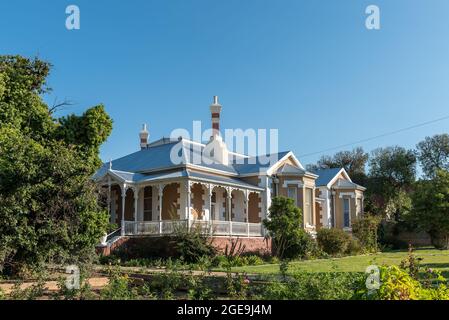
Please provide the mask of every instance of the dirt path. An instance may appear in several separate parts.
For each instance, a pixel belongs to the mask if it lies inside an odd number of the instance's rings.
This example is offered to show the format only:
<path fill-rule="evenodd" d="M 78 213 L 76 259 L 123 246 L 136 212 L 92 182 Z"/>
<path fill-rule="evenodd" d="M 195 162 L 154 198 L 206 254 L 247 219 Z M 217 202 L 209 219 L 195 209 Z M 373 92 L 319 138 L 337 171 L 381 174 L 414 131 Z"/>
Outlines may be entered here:
<path fill-rule="evenodd" d="M 108 278 L 106 277 L 93 277 L 88 280 L 88 282 L 92 288 L 93 289 L 100 289 L 107 285 L 108 283 Z M 59 290 L 58 283 L 57 281 L 46 281 L 44 287 L 46 291 L 57 291 Z M 13 289 L 15 284 L 13 283 L 0 283 L 0 289 L 4 292 L 2 293 L 9 294 Z M 36 284 L 36 282 L 24 282 L 20 287 L 21 290 L 27 289 Z"/>

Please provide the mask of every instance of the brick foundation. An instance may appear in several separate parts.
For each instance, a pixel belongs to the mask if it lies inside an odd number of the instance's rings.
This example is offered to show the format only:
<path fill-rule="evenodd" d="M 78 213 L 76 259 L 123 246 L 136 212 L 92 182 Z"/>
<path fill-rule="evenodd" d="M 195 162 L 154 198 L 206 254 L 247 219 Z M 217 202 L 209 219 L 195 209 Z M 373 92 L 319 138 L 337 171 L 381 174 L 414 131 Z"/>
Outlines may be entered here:
<path fill-rule="evenodd" d="M 98 246 L 96 249 L 97 254 L 105 256 L 109 256 L 113 251 L 120 248 L 130 252 L 133 256 L 135 252 L 139 256 L 145 256 L 150 257 L 155 255 L 154 250 L 148 250 L 145 248 L 150 248 L 160 251 L 156 248 L 163 248 L 162 256 L 170 256 L 172 244 L 170 244 L 169 238 L 157 237 L 122 237 L 110 246 Z M 246 253 L 271 254 L 271 239 L 266 239 L 262 237 L 213 237 L 211 243 L 220 253 L 224 253 L 226 249 L 226 246 L 231 247 L 233 241 L 239 241 L 244 248 L 243 252 Z M 241 246 L 238 243 L 237 248 Z"/>
<path fill-rule="evenodd" d="M 266 239 L 262 237 L 239 237 L 241 238 L 233 237 L 212 237 L 212 244 L 219 252 L 224 253 L 226 246 L 231 247 L 232 241 L 239 241 L 245 248 L 243 253 L 248 253 L 271 254 L 271 239 Z M 240 246 L 239 244 L 236 246 Z"/>

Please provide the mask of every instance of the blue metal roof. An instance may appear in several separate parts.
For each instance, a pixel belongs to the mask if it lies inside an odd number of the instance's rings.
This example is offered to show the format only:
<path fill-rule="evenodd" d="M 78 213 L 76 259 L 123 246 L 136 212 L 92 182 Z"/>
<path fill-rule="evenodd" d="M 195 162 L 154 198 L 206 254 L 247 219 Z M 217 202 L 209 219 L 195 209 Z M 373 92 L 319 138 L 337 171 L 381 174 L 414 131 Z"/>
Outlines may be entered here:
<path fill-rule="evenodd" d="M 204 146 L 194 144 L 187 140 L 178 140 L 150 147 L 136 152 L 112 161 L 112 170 L 130 173 L 142 173 L 173 168 L 183 164 L 192 164 L 209 169 L 213 169 L 236 175 L 241 174 L 248 174 L 266 171 L 272 163 L 264 163 L 262 157 L 254 157 L 239 159 L 229 165 L 225 165 L 209 161 L 209 163 L 202 161 L 202 153 Z M 94 177 L 103 175 L 109 168 L 109 163 L 105 163 L 99 170 Z M 285 156 L 288 152 L 279 152 L 281 153 L 271 154 L 265 156 L 278 160 Z M 171 158 L 173 149 L 178 162 L 174 163 Z M 141 178 L 137 177 L 137 180 Z"/>
<path fill-rule="evenodd" d="M 212 163 L 211 164 L 201 161 L 199 162 L 194 160 L 201 159 L 201 152 L 203 147 L 199 146 L 197 148 L 192 144 L 185 140 L 181 140 L 159 145 L 144 149 L 112 161 L 112 169 L 121 171 L 134 173 L 138 172 L 142 173 L 156 170 L 173 168 L 183 164 L 195 164 L 210 169 L 214 169 L 224 171 L 228 173 L 237 174 L 237 172 L 232 165 L 227 166 L 222 164 Z M 180 163 L 174 163 L 171 158 L 172 150 L 175 150 L 175 156 Z M 105 163 L 100 170 L 109 169 L 109 163 Z M 173 149 L 175 147 L 179 147 L 179 150 Z"/>
<path fill-rule="evenodd" d="M 325 186 L 339 173 L 342 168 L 331 168 L 329 169 L 324 169 L 312 170 L 311 172 L 319 176 L 315 182 L 317 187 L 318 186 Z"/>
<path fill-rule="evenodd" d="M 191 179 L 192 178 L 211 182 L 228 184 L 234 186 L 238 186 L 253 189 L 262 190 L 264 189 L 254 185 L 253 185 L 236 178 L 227 177 L 210 174 L 205 174 L 198 172 L 192 171 L 188 171 L 188 175 Z"/>
<path fill-rule="evenodd" d="M 244 163 L 234 163 L 233 166 L 239 174 L 247 174 L 263 172 L 267 170 L 274 163 L 264 163 L 267 161 L 260 161 L 264 158 L 260 157 L 254 157 L 246 158 L 241 161 Z M 289 153 L 289 151 L 284 151 L 286 152 L 282 152 L 271 154 L 264 156 L 265 159 L 271 159 L 271 158 L 279 160 Z"/>

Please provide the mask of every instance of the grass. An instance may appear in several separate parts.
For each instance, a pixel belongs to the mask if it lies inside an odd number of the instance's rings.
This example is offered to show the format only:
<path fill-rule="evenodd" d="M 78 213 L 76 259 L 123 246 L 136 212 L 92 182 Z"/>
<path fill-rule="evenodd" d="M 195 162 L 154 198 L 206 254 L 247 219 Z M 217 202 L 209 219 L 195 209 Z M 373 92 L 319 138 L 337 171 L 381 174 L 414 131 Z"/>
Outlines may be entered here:
<path fill-rule="evenodd" d="M 408 254 L 407 250 L 402 250 L 366 255 L 352 256 L 337 258 L 310 260 L 296 261 L 289 263 L 289 272 L 301 271 L 308 272 L 329 272 L 333 271 L 342 272 L 364 272 L 369 265 L 399 265 L 402 260 L 406 259 Z M 421 258 L 420 265 L 426 268 L 430 268 L 441 271 L 445 276 L 449 276 L 449 250 L 439 250 L 428 248 L 415 249 L 416 258 Z M 258 274 L 273 274 L 279 272 L 279 264 L 263 264 L 265 265 L 235 267 L 231 270 L 235 272 L 242 272 Z"/>

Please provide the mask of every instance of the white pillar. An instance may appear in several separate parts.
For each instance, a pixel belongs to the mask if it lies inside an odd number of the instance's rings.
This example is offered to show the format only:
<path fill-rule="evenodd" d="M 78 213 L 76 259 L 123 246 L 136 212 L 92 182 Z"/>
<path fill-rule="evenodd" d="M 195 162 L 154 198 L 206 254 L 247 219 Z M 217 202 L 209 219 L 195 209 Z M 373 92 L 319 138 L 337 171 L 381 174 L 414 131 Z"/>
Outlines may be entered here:
<path fill-rule="evenodd" d="M 227 188 L 227 216 L 229 223 L 229 234 L 232 235 L 232 190 L 231 188 Z"/>
<path fill-rule="evenodd" d="M 158 189 L 159 207 L 159 234 L 162 234 L 162 207 L 163 193 L 164 185 L 160 184 L 159 186 L 158 184 Z"/>
<path fill-rule="evenodd" d="M 249 237 L 250 230 L 249 223 L 249 197 L 250 193 L 249 190 L 245 190 L 244 194 L 245 198 L 245 209 L 246 213 L 247 231 L 247 236 Z"/>
<path fill-rule="evenodd" d="M 134 234 L 137 234 L 138 214 L 138 197 L 139 189 L 136 187 L 137 188 L 133 189 L 134 193 Z"/>
<path fill-rule="evenodd" d="M 190 228 L 190 224 L 192 219 L 191 214 L 191 185 L 192 185 L 190 181 L 186 181 L 186 212 L 185 216 L 186 215 L 185 219 L 187 220 L 187 226 L 189 230 Z"/>
<path fill-rule="evenodd" d="M 124 184 L 121 186 L 122 190 L 122 195 L 121 193 L 122 198 L 122 202 L 121 219 L 121 235 L 124 236 L 125 234 L 125 211 L 126 193 L 126 184 Z"/>
<path fill-rule="evenodd" d="M 110 222 L 113 223 L 112 219 L 111 210 L 111 179 L 108 175 L 108 195 L 107 199 L 108 207 L 108 211 Z"/>
<path fill-rule="evenodd" d="M 211 184 L 210 183 L 207 187 L 208 193 L 208 210 L 209 214 L 208 219 L 210 221 L 212 221 L 213 217 L 212 208 L 212 198 L 213 190 L 214 186 Z"/>

